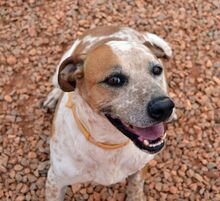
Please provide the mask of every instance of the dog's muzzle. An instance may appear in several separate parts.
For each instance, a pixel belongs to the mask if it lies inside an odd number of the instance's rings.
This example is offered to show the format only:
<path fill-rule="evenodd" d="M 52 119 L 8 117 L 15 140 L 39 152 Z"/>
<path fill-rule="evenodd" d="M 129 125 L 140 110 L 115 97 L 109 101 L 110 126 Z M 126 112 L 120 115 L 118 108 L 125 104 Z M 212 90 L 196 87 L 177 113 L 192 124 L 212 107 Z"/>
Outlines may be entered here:
<path fill-rule="evenodd" d="M 105 115 L 108 119 L 116 128 L 133 141 L 136 146 L 142 150 L 148 153 L 153 154 L 157 153 L 162 150 L 165 144 L 166 131 L 164 123 L 171 115 L 173 111 L 174 106 L 175 106 L 172 100 L 168 97 L 158 97 L 156 98 L 151 100 L 148 105 L 147 109 L 149 116 L 154 120 L 155 124 L 147 126 L 148 127 L 139 127 L 132 125 L 129 124 L 118 118 L 114 118 L 114 117 L 110 115 Z"/>

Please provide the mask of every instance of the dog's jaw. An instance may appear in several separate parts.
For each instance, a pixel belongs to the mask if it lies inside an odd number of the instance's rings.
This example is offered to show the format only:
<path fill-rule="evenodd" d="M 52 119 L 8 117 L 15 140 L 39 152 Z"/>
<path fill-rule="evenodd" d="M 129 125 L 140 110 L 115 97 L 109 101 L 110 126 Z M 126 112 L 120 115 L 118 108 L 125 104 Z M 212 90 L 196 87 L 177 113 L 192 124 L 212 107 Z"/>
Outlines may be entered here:
<path fill-rule="evenodd" d="M 126 142 L 128 138 L 120 133 L 120 131 L 112 125 L 110 123 L 106 117 L 95 112 L 94 111 L 88 104 L 80 95 L 77 89 L 76 89 L 73 94 L 73 101 L 75 105 L 76 111 L 78 117 L 82 123 L 86 128 L 91 135 L 97 142 L 114 144 L 118 144 Z"/>

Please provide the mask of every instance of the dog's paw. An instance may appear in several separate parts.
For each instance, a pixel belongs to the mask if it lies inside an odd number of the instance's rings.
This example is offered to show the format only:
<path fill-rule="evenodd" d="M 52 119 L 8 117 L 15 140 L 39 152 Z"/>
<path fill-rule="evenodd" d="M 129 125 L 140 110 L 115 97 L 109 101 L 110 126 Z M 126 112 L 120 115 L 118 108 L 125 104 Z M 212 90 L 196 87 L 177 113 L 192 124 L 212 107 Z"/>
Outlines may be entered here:
<path fill-rule="evenodd" d="M 44 109 L 53 110 L 55 109 L 57 102 L 62 93 L 62 90 L 59 88 L 54 88 L 48 95 L 46 99 L 42 104 L 42 106 Z"/>

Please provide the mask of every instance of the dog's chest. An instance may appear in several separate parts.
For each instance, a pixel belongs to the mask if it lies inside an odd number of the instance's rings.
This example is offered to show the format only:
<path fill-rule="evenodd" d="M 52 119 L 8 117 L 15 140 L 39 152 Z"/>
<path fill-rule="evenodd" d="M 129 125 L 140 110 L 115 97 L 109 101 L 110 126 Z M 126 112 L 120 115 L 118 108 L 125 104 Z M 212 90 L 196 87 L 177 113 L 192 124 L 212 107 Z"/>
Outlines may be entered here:
<path fill-rule="evenodd" d="M 52 160 L 54 165 L 57 170 L 61 168 L 62 171 L 67 177 L 69 181 L 69 178 L 74 178 L 74 181 L 81 182 L 92 182 L 103 185 L 110 185 L 121 181 L 130 175 L 142 169 L 153 157 L 153 155 L 149 155 L 139 150 L 130 142 L 125 149 L 118 150 L 106 151 L 87 143 L 83 144 L 79 143 L 73 147 L 69 142 L 72 140 L 69 140 L 62 149 L 57 150 L 53 150 L 53 144 L 50 149 L 59 157 L 54 156 Z"/>
<path fill-rule="evenodd" d="M 98 156 L 95 163 L 96 169 L 94 173 L 94 182 L 96 182 L 103 185 L 110 185 L 121 181 L 127 177 L 128 176 L 136 172 L 144 167 L 148 161 L 152 159 L 153 157 L 143 152 L 138 150 L 132 143 L 130 144 L 129 144 L 127 148 L 123 149 L 123 151 L 117 153 L 111 154 L 112 153 Z"/>
<path fill-rule="evenodd" d="M 51 160 L 54 165 L 54 168 L 63 174 L 66 175 L 67 180 L 72 180 L 69 178 L 74 178 L 74 181 L 83 182 L 93 182 L 98 183 L 104 185 L 110 185 L 119 182 L 144 167 L 145 164 L 153 158 L 153 155 L 150 155 L 140 150 L 131 142 L 125 146 L 121 148 L 112 150 L 106 150 L 96 146 L 96 145 L 90 143 L 81 132 L 74 120 L 72 115 L 71 110 L 66 107 L 67 97 L 68 96 L 64 96 L 59 106 L 58 111 L 54 120 L 54 128 L 55 132 L 53 137 L 51 141 Z"/>

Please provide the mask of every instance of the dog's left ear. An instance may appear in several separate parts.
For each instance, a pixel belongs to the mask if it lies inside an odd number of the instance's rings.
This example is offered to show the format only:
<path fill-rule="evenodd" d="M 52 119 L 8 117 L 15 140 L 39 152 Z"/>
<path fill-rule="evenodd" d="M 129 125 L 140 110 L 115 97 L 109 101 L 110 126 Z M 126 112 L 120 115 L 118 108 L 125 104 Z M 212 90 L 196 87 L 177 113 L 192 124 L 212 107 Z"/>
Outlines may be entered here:
<path fill-rule="evenodd" d="M 164 58 L 168 59 L 172 56 L 172 52 L 171 48 L 168 43 L 158 36 L 154 34 L 150 33 L 145 33 L 144 36 L 145 40 L 144 45 L 146 45 L 153 53 L 156 57 L 160 58 Z"/>
<path fill-rule="evenodd" d="M 58 79 L 58 83 L 61 89 L 66 92 L 74 91 L 77 81 L 78 80 L 82 79 L 84 75 L 83 74 L 83 70 L 84 56 L 73 58 L 73 56 L 70 56 L 64 60 L 59 64 Z"/>

